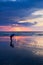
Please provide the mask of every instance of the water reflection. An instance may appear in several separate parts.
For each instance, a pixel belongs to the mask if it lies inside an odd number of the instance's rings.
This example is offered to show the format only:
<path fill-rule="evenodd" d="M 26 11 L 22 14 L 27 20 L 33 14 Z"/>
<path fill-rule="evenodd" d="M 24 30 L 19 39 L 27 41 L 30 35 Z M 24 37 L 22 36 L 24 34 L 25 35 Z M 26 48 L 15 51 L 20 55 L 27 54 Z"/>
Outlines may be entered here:
<path fill-rule="evenodd" d="M 3 41 L 1 42 L 5 41 L 9 41 L 11 47 L 16 48 L 18 48 L 21 49 L 19 48 L 23 49 L 30 50 L 34 55 L 43 56 L 43 36 L 15 36 L 12 38 L 5 36 L 7 37 L 0 37 L 0 42 Z"/>
<path fill-rule="evenodd" d="M 17 36 L 13 37 L 13 43 L 14 43 L 14 39 L 16 39 L 16 44 L 13 44 L 16 46 L 14 47 L 23 48 L 30 49 L 30 51 L 31 51 L 36 55 L 38 55 L 43 56 L 43 36 Z"/>

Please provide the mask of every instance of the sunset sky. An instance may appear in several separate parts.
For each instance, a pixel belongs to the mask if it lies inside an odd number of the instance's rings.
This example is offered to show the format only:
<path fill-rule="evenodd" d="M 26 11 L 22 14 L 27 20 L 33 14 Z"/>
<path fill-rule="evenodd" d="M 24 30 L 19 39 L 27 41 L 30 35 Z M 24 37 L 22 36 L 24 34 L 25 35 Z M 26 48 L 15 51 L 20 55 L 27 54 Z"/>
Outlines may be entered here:
<path fill-rule="evenodd" d="M 43 0 L 0 0 L 0 31 L 43 31 Z"/>

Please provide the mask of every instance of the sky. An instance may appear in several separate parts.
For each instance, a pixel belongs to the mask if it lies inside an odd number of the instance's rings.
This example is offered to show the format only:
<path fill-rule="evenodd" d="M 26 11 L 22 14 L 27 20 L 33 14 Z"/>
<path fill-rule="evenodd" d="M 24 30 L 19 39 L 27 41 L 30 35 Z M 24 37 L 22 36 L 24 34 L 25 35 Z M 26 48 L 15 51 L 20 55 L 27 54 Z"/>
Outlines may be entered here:
<path fill-rule="evenodd" d="M 0 0 L 0 31 L 43 31 L 43 0 Z"/>

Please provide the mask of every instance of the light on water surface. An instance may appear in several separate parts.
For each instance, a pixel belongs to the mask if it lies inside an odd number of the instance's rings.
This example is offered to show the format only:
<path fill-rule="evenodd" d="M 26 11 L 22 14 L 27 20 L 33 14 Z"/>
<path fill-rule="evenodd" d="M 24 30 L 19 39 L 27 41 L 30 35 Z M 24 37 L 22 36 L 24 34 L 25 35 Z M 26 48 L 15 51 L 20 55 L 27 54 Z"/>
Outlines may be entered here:
<path fill-rule="evenodd" d="M 16 64 L 16 65 L 20 65 L 20 64 L 23 65 L 22 63 L 24 63 L 24 65 L 29 65 L 29 64 L 32 65 L 33 64 L 35 65 L 36 64 L 36 65 L 41 65 L 41 62 L 43 64 L 43 36 L 14 36 L 12 37 L 12 43 L 14 46 L 10 45 L 11 42 L 11 40 L 10 40 L 10 36 L 0 36 L 0 63 L 1 65 L 5 64 L 5 65 L 11 65 L 12 64 L 12 65 L 15 65 Z M 1 59 L 2 59 L 2 60 Z M 1 62 L 2 61 L 2 62 Z M 33 62 L 32 62 L 33 61 Z"/>
<path fill-rule="evenodd" d="M 43 36 L 17 36 L 13 37 L 13 40 L 16 39 L 16 44 L 14 45 L 20 48 L 22 47 L 27 48 L 29 49 L 29 47 L 31 51 L 36 55 L 43 56 Z M 14 43 L 14 42 L 13 41 L 13 43 Z"/>
<path fill-rule="evenodd" d="M 15 36 L 11 39 L 13 40 L 12 43 L 13 43 L 15 47 L 20 48 L 27 49 L 28 51 L 28 49 L 33 52 L 33 54 L 41 56 L 43 56 L 43 36 Z M 6 36 L 2 36 L 4 37 L 0 37 L 0 42 L 7 41 L 11 42 L 10 41 L 10 37 Z"/>
<path fill-rule="evenodd" d="M 11 39 L 13 39 L 12 43 L 13 43 L 15 47 L 20 48 L 25 48 L 29 49 L 30 47 L 30 51 L 31 51 L 36 55 L 37 55 L 41 56 L 39 55 L 43 56 L 43 36 L 15 36 Z M 10 43 L 10 37 L 6 36 L 2 37 L 0 37 L 0 41 L 9 41 Z"/>

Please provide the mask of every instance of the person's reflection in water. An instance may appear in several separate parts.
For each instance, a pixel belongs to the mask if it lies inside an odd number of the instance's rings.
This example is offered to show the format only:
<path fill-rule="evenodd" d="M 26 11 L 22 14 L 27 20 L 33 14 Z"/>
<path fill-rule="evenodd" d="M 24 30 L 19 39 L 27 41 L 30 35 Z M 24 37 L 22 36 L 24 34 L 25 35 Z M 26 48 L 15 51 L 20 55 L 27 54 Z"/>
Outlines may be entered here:
<path fill-rule="evenodd" d="M 14 44 L 12 44 L 12 38 L 14 35 L 13 33 L 10 37 L 10 46 L 13 47 L 14 47 Z"/>

